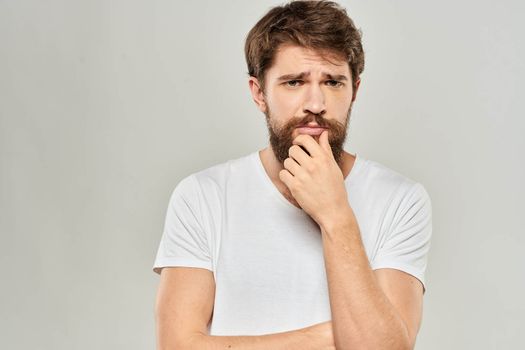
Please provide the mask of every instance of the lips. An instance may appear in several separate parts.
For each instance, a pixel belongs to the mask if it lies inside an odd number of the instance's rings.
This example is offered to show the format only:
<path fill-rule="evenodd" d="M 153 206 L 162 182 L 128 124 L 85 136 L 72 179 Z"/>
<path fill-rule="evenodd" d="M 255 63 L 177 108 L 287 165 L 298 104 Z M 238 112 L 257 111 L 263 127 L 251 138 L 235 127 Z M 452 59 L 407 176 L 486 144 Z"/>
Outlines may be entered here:
<path fill-rule="evenodd" d="M 298 127 L 297 129 L 300 135 L 301 134 L 306 134 L 314 136 L 318 136 L 325 130 L 327 130 L 327 128 L 315 126 L 306 126 L 302 127 Z"/>

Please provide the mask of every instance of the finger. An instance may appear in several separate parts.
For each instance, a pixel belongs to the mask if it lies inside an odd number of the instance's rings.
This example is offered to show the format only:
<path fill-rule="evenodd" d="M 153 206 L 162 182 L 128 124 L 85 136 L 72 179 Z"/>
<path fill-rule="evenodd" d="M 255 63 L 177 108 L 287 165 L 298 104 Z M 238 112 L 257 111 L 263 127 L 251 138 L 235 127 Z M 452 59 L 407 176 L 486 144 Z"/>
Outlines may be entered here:
<path fill-rule="evenodd" d="M 285 168 L 295 177 L 299 170 L 300 172 L 300 165 L 292 158 L 290 157 L 285 159 L 284 163 L 283 163 Z"/>
<path fill-rule="evenodd" d="M 307 149 L 303 146 L 299 145 L 300 148 L 309 156 L 311 156 Z"/>
<path fill-rule="evenodd" d="M 328 130 L 326 130 L 321 133 L 319 140 L 320 141 L 319 144 L 321 147 L 322 148 L 331 155 L 333 156 L 332 150 L 330 145 L 329 142 L 328 134 L 329 134 Z"/>
<path fill-rule="evenodd" d="M 292 143 L 295 145 L 299 145 L 304 147 L 307 150 L 311 157 L 315 157 L 320 155 L 322 154 L 322 150 L 320 146 L 311 135 L 304 134 L 300 134 L 294 139 Z"/>
<path fill-rule="evenodd" d="M 299 145 L 292 145 L 289 150 L 289 157 L 293 158 L 299 165 L 303 165 L 307 163 L 307 162 L 312 160 L 311 159 L 306 153 Z"/>
<path fill-rule="evenodd" d="M 290 189 L 291 182 L 293 179 L 293 175 L 286 169 L 282 169 L 278 174 L 281 181 Z"/>

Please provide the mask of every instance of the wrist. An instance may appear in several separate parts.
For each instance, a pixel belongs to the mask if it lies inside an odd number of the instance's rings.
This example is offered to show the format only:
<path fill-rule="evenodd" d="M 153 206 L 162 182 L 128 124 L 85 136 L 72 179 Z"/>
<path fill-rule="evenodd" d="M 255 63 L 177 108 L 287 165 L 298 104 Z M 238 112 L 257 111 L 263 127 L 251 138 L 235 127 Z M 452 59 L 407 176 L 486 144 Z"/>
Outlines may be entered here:
<path fill-rule="evenodd" d="M 352 209 L 348 204 L 344 206 L 340 207 L 336 210 L 333 210 L 330 214 L 325 216 L 319 223 L 320 228 L 322 233 L 326 233 L 328 234 L 342 230 L 351 227 L 357 223 L 355 216 Z"/>

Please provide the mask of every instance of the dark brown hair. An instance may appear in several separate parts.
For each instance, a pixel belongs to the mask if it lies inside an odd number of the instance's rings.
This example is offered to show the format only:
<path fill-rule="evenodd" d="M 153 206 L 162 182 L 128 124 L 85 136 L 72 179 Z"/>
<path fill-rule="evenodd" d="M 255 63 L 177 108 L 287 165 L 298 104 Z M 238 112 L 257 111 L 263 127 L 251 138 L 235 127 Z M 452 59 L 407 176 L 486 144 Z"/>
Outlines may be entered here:
<path fill-rule="evenodd" d="M 265 72 L 271 67 L 277 50 L 281 44 L 294 44 L 326 54 L 338 57 L 347 61 L 352 75 L 352 81 L 355 92 L 356 82 L 364 69 L 364 54 L 361 42 L 361 31 L 356 28 L 353 22 L 348 16 L 346 10 L 333 1 L 293 1 L 281 6 L 274 7 L 256 23 L 247 36 L 245 44 L 245 54 L 249 75 L 258 79 L 264 91 Z"/>

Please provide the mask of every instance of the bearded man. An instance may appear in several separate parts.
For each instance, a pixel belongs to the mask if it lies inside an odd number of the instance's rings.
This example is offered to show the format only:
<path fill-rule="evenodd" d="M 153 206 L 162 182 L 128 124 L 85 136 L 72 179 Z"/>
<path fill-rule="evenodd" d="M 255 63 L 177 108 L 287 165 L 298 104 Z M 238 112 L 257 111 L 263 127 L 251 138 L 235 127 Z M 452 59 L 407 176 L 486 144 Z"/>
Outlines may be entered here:
<path fill-rule="evenodd" d="M 156 304 L 157 349 L 413 349 L 421 320 L 426 263 L 432 229 L 430 197 L 422 185 L 378 163 L 343 149 L 352 106 L 356 98 L 364 63 L 361 35 L 343 8 L 330 1 L 294 1 L 271 9 L 247 35 L 245 50 L 249 76 L 248 83 L 255 104 L 266 117 L 270 144 L 264 149 L 187 176 L 177 185 L 170 199 L 164 230 L 153 269 L 161 275 Z"/>

